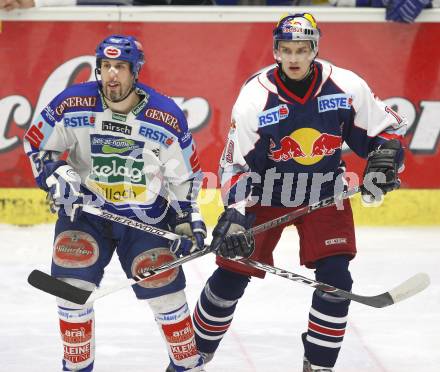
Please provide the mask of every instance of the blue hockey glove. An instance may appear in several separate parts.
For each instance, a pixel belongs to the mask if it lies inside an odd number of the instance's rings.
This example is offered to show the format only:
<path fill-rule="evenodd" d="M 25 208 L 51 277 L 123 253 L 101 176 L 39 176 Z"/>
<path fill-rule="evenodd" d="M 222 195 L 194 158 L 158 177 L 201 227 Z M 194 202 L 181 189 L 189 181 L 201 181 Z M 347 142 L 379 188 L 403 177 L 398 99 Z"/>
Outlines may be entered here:
<path fill-rule="evenodd" d="M 430 0 L 391 0 L 387 6 L 386 15 L 386 19 L 397 22 L 408 23 L 412 23 L 421 12 L 424 8 L 430 4 Z"/>
<path fill-rule="evenodd" d="M 400 180 L 398 177 L 398 171 L 403 165 L 403 149 L 400 141 L 394 139 L 384 143 L 377 149 L 369 154 L 367 164 L 364 173 L 364 180 L 362 190 L 362 197 L 365 203 L 370 203 L 381 200 L 382 195 L 400 187 Z"/>
<path fill-rule="evenodd" d="M 253 214 L 244 215 L 242 214 L 234 208 L 228 208 L 220 217 L 213 231 L 213 239 L 210 247 L 219 255 L 227 258 L 244 257 L 250 257 L 255 248 L 255 240 L 253 234 L 245 230 L 250 229 L 255 219 Z"/>
<path fill-rule="evenodd" d="M 60 161 L 51 165 L 54 169 L 51 174 L 47 177 L 45 182 L 48 189 L 47 199 L 48 199 L 51 212 L 69 216 L 72 222 L 78 217 L 82 210 L 81 206 L 83 202 L 83 196 L 81 192 L 81 179 L 77 172 L 64 161 Z"/>
<path fill-rule="evenodd" d="M 204 239 L 207 237 L 206 226 L 199 212 L 190 207 L 190 208 L 181 211 L 171 218 L 170 224 L 175 233 L 181 235 L 183 238 L 174 241 L 170 249 L 177 257 L 188 255 L 196 251 L 204 248 Z"/>

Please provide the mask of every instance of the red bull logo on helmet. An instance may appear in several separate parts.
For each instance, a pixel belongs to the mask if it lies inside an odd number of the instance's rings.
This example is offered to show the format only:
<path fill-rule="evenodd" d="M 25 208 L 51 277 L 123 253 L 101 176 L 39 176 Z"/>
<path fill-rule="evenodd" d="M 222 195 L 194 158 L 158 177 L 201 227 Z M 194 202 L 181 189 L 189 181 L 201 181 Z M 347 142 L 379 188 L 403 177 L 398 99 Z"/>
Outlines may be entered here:
<path fill-rule="evenodd" d="M 337 110 L 341 108 L 344 109 L 351 109 L 353 99 L 352 95 L 346 94 L 341 93 L 341 94 L 326 95 L 324 96 L 318 97 L 317 101 L 318 103 L 318 112 L 324 112 L 333 110 Z"/>
<path fill-rule="evenodd" d="M 258 115 L 259 127 L 263 127 L 276 124 L 277 123 L 281 120 L 286 119 L 289 114 L 289 108 L 284 104 L 277 106 L 268 110 L 262 112 Z"/>
<path fill-rule="evenodd" d="M 341 136 L 329 134 L 330 133 L 322 133 L 312 128 L 302 128 L 293 132 L 291 135 L 281 138 L 279 146 L 271 139 L 269 158 L 276 162 L 293 160 L 298 163 L 304 165 L 312 165 L 320 161 L 326 156 L 330 156 L 335 154 L 337 150 L 341 149 L 342 144 L 342 140 Z"/>
<path fill-rule="evenodd" d="M 282 32 L 285 33 L 293 33 L 298 32 L 300 33 L 304 31 L 303 25 L 306 25 L 305 19 L 303 19 L 298 17 L 296 18 L 287 18 L 282 25 Z"/>

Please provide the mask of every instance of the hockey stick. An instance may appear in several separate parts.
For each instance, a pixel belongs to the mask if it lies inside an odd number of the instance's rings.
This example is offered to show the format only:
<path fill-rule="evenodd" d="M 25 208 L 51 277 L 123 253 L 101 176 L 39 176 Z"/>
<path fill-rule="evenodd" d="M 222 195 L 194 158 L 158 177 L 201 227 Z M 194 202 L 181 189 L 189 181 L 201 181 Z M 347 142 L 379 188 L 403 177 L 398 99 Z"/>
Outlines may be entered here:
<path fill-rule="evenodd" d="M 316 203 L 309 205 L 304 206 L 286 214 L 252 228 L 251 231 L 255 235 L 272 228 L 292 221 L 300 217 L 310 213 L 315 210 L 330 206 L 337 203 L 349 198 L 357 193 L 361 191 L 362 186 L 356 186 L 336 196 L 332 196 L 324 199 Z"/>
<path fill-rule="evenodd" d="M 93 291 L 86 290 L 76 287 L 39 270 L 33 270 L 28 277 L 28 283 L 36 288 L 53 295 L 75 303 L 83 305 L 87 302 L 91 302 L 98 298 L 117 291 L 120 289 L 131 286 L 147 279 L 153 276 L 178 267 L 187 262 L 211 252 L 210 246 L 205 245 L 204 249 L 163 264 L 158 267 L 149 269 L 130 278 L 125 279 L 116 286 L 109 288 L 99 288 Z M 133 219 L 106 211 L 102 209 L 88 205 L 83 205 L 82 210 L 87 213 L 101 217 L 110 221 L 119 223 L 129 227 L 135 228 L 148 233 L 171 240 L 177 240 L 182 238 L 182 236 L 166 230 L 161 229 Z"/>
<path fill-rule="evenodd" d="M 83 305 L 88 302 L 92 302 L 97 299 L 124 288 L 129 287 L 145 280 L 151 277 L 172 269 L 176 268 L 187 262 L 211 252 L 210 246 L 206 246 L 203 250 L 197 251 L 189 255 L 181 257 L 173 261 L 163 264 L 158 267 L 148 269 L 130 278 L 125 279 L 113 287 L 103 288 L 99 288 L 93 291 L 85 290 L 69 284 L 46 273 L 39 270 L 33 270 L 28 277 L 28 281 L 32 286 L 45 292 L 77 304 Z"/>
<path fill-rule="evenodd" d="M 233 261 L 238 262 L 244 265 L 250 266 L 287 279 L 304 284 L 330 294 L 376 308 L 380 308 L 392 305 L 413 296 L 427 288 L 430 283 L 430 277 L 425 273 L 419 273 L 408 279 L 393 289 L 378 295 L 370 296 L 364 296 L 355 294 L 332 286 L 324 283 L 313 280 L 295 273 L 250 259 L 234 259 Z"/>
<path fill-rule="evenodd" d="M 82 210 L 87 213 L 103 218 L 110 221 L 119 223 L 123 225 L 137 229 L 151 234 L 157 236 L 162 237 L 169 240 L 177 240 L 182 238 L 182 236 L 166 230 L 161 229 L 133 219 L 113 213 L 107 211 L 90 205 L 82 205 Z"/>
<path fill-rule="evenodd" d="M 39 270 L 33 270 L 28 277 L 28 281 L 32 286 L 45 292 L 64 299 L 81 305 L 90 302 L 126 287 L 136 284 L 153 276 L 177 267 L 196 258 L 200 257 L 212 251 L 208 245 L 202 250 L 180 258 L 155 268 L 150 268 L 144 272 L 127 279 L 115 286 L 110 288 L 100 288 L 94 291 L 84 290 L 64 282 Z M 360 186 L 351 189 L 336 197 L 332 196 L 311 205 L 302 207 L 272 220 L 252 228 L 250 232 L 257 234 L 272 228 L 291 221 L 315 210 L 335 204 L 338 200 L 342 200 L 350 197 L 360 191 Z M 148 232 L 162 234 L 161 236 L 165 237 L 171 240 L 180 239 L 182 236 L 163 230 L 157 229 L 149 225 L 93 207 L 88 206 L 84 210 L 88 213 L 94 214 L 106 219 Z"/>

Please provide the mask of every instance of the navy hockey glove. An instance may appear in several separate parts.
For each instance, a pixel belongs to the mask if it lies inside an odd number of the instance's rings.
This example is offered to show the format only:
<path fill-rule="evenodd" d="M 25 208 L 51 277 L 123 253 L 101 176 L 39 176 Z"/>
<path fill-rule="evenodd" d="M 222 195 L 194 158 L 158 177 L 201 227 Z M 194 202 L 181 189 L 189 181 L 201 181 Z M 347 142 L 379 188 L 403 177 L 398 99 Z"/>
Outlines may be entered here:
<path fill-rule="evenodd" d="M 210 247 L 219 255 L 228 258 L 243 257 L 247 257 L 251 256 L 255 248 L 255 240 L 253 234 L 245 230 L 250 229 L 255 219 L 253 214 L 244 215 L 242 214 L 234 208 L 228 208 L 220 217 L 213 231 L 213 239 Z"/>
<path fill-rule="evenodd" d="M 45 182 L 48 189 L 47 199 L 48 199 L 51 212 L 69 216 L 72 222 L 78 217 L 82 210 L 83 196 L 81 192 L 81 178 L 75 170 L 64 161 L 59 161 L 48 166 L 54 169 L 51 174 L 47 177 Z"/>
<path fill-rule="evenodd" d="M 170 249 L 177 257 L 188 255 L 198 250 L 202 250 L 204 247 L 204 239 L 207 237 L 206 226 L 199 212 L 194 210 L 193 208 L 189 208 L 181 211 L 171 218 L 170 224 L 175 233 L 183 236 L 183 238 L 174 241 Z"/>
<path fill-rule="evenodd" d="M 386 15 L 386 19 L 397 22 L 408 23 L 412 23 L 421 12 L 424 8 L 430 4 L 430 0 L 391 0 L 387 6 Z"/>
<path fill-rule="evenodd" d="M 382 195 L 400 187 L 400 180 L 398 177 L 399 168 L 401 168 L 403 164 L 403 149 L 400 141 L 393 139 L 379 146 L 380 147 L 369 154 L 367 164 L 364 173 L 364 182 L 362 188 L 362 197 L 365 203 L 369 203 L 381 200 Z"/>

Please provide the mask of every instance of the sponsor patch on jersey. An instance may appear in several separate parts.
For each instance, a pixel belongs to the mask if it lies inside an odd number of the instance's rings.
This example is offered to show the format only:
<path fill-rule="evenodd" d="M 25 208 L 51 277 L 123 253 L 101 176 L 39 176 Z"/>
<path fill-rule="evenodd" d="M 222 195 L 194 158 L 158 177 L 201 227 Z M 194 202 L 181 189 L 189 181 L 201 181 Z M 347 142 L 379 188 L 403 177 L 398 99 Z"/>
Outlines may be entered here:
<path fill-rule="evenodd" d="M 150 125 L 147 123 L 142 123 L 139 129 L 139 134 L 157 143 L 166 148 L 170 146 L 175 142 L 176 138 L 175 136 L 171 135 L 171 133 L 167 132 L 159 127 L 154 125 Z"/>
<path fill-rule="evenodd" d="M 53 259 L 54 263 L 61 267 L 70 268 L 82 268 L 91 266 L 97 261 L 99 254 L 99 248 L 97 242 L 90 234 L 79 231 L 73 231 L 69 230 L 61 233 L 57 236 L 54 244 Z"/>
<path fill-rule="evenodd" d="M 145 185 L 136 185 L 124 183 L 111 183 L 91 181 L 87 180 L 87 185 L 90 189 L 102 196 L 106 200 L 114 204 L 139 203 L 144 203 L 147 199 L 147 189 Z"/>
<path fill-rule="evenodd" d="M 112 118 L 113 120 L 117 120 L 122 122 L 126 122 L 127 116 L 127 115 L 114 112 L 112 114 Z"/>
<path fill-rule="evenodd" d="M 324 112 L 333 110 L 344 109 L 351 109 L 352 105 L 353 96 L 352 95 L 340 93 L 341 94 L 335 94 L 322 96 L 317 98 L 318 106 L 318 112 Z"/>
<path fill-rule="evenodd" d="M 142 153 L 143 143 L 141 142 L 126 138 L 116 138 L 111 136 L 107 136 L 93 135 L 91 138 L 91 152 L 94 154 L 108 154 L 129 155 L 134 158 L 142 158 Z"/>
<path fill-rule="evenodd" d="M 94 113 L 86 112 L 69 112 L 71 113 L 66 113 L 64 116 L 64 126 L 66 127 L 73 128 L 94 127 L 95 123 L 95 115 Z"/>
<path fill-rule="evenodd" d="M 69 108 L 74 108 L 78 107 L 85 108 L 95 107 L 96 105 L 97 100 L 95 96 L 75 96 L 73 97 L 69 97 L 63 100 L 60 105 L 57 106 L 55 110 L 56 113 L 61 116 L 66 109 Z"/>
<path fill-rule="evenodd" d="M 130 126 L 126 124 L 118 123 L 107 121 L 102 121 L 102 129 L 103 131 L 107 131 L 124 134 L 129 135 L 131 135 L 132 130 L 131 126 Z"/>
<path fill-rule="evenodd" d="M 125 138 L 115 138 L 111 136 L 95 135 L 91 136 L 92 160 L 91 170 L 86 181 L 86 185 L 109 202 L 116 204 L 137 203 L 144 203 L 147 199 L 147 194 L 145 164 L 143 157 L 144 146 L 144 142 Z"/>
<path fill-rule="evenodd" d="M 341 149 L 342 143 L 342 139 L 340 135 L 335 135 L 328 133 L 322 133 L 313 128 L 301 128 L 296 130 L 289 135 L 282 138 L 277 142 L 271 139 L 270 142 L 270 146 L 269 159 L 277 162 L 294 160 L 296 162 L 303 165 L 312 165 L 317 163 L 322 160 L 325 156 L 331 156 Z"/>
<path fill-rule="evenodd" d="M 178 119 L 174 116 L 164 111 L 153 108 L 150 108 L 145 111 L 145 116 L 148 118 L 155 120 L 164 124 L 172 128 L 179 133 L 181 132 L 179 125 Z"/>
<path fill-rule="evenodd" d="M 264 111 L 259 114 L 258 115 L 258 124 L 260 128 L 263 127 L 276 124 L 281 120 L 286 119 L 289 114 L 289 109 L 287 105 L 286 104 L 282 104 L 282 105 L 277 106 L 268 110 Z"/>
<path fill-rule="evenodd" d="M 89 176 L 90 180 L 109 183 L 115 183 L 122 182 L 134 184 L 145 184 L 145 174 L 143 170 L 144 162 L 135 159 L 115 156 L 110 157 L 106 156 L 98 156 L 94 155 L 92 158 L 92 168 Z"/>
<path fill-rule="evenodd" d="M 40 115 L 37 120 L 28 130 L 25 135 L 25 139 L 35 148 L 40 148 L 45 142 L 53 129 L 52 125 L 46 122 L 46 120 Z"/>

